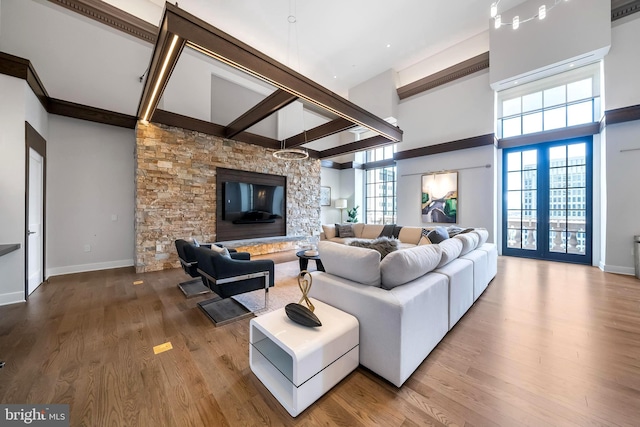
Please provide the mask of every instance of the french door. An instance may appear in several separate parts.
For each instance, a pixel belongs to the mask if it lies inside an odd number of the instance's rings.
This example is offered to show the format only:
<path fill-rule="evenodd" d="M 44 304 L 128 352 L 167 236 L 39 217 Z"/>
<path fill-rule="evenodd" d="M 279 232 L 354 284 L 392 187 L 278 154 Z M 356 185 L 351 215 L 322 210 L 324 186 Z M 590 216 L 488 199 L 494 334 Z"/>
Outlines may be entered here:
<path fill-rule="evenodd" d="M 574 139 L 503 150 L 503 254 L 507 255 L 588 264 L 592 261 L 592 137 Z"/>

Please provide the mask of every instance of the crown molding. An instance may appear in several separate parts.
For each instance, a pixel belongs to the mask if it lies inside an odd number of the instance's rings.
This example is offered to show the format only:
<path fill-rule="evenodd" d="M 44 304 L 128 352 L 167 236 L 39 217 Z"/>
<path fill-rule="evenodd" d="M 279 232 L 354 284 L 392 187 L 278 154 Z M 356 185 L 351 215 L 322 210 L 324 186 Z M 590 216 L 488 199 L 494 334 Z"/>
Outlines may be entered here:
<path fill-rule="evenodd" d="M 612 0 L 611 22 L 617 20 L 640 11 L 640 0 L 635 0 L 618 6 L 617 3 L 620 3 L 620 1 Z"/>
<path fill-rule="evenodd" d="M 47 108 L 48 94 L 44 86 L 38 76 L 32 64 L 29 60 L 2 52 L 0 52 L 0 73 L 25 80 L 31 89 L 38 98 L 45 109 Z"/>
<path fill-rule="evenodd" d="M 121 31 L 152 44 L 155 44 L 157 37 L 158 27 L 139 18 L 100 0 L 49 0 L 50 2 L 75 12 L 96 21 Z"/>
<path fill-rule="evenodd" d="M 48 98 L 47 111 L 51 114 L 53 114 L 115 126 L 131 129 L 135 129 L 137 122 L 137 118 L 133 116 L 76 103 L 52 98 Z"/>

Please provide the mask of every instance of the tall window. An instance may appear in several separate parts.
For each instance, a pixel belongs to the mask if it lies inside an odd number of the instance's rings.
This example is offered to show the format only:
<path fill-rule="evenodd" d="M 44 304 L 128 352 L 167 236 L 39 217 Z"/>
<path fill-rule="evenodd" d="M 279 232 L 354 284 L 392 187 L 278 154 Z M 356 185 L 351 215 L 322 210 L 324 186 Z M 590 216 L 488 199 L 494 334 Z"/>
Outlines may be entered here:
<path fill-rule="evenodd" d="M 598 63 L 562 74 L 503 91 L 499 93 L 498 105 L 497 138 L 506 138 L 596 122 L 600 120 L 601 112 L 599 82 L 599 70 Z"/>
<path fill-rule="evenodd" d="M 397 173 L 395 165 L 376 166 L 376 162 L 381 162 L 393 160 L 393 155 L 396 150 L 395 145 L 391 145 L 367 151 L 366 155 L 365 172 L 365 205 L 364 214 L 365 222 L 372 224 L 391 224 L 396 222 L 396 189 Z"/>

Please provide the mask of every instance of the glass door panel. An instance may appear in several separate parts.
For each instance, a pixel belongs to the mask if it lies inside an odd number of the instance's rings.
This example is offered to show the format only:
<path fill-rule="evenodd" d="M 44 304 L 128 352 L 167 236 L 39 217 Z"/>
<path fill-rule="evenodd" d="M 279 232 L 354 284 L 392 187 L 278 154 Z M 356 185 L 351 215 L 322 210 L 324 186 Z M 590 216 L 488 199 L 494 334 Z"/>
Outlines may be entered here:
<path fill-rule="evenodd" d="M 539 144 L 532 148 L 505 150 L 504 197 L 504 237 L 503 246 L 505 255 L 511 255 L 586 263 L 591 263 L 591 168 L 590 149 L 591 143 L 590 138 L 561 143 Z"/>

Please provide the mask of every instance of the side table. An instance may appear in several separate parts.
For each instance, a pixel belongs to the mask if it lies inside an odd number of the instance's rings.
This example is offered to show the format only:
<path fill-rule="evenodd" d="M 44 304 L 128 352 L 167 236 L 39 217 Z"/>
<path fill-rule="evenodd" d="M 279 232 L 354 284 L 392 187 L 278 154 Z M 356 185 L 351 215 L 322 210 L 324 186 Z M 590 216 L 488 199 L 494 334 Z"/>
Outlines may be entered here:
<path fill-rule="evenodd" d="M 309 260 L 314 260 L 316 264 L 316 269 L 323 272 L 325 271 L 319 255 L 306 255 L 304 250 L 296 252 L 296 255 L 299 259 L 300 272 L 307 270 Z"/>
<path fill-rule="evenodd" d="M 355 317 L 317 300 L 312 299 L 315 309 L 314 314 L 322 321 L 322 326 L 315 328 L 302 326 L 290 320 L 283 308 L 250 320 L 250 339 L 249 352 L 251 369 L 265 386 L 291 415 L 295 417 L 355 369 L 359 363 L 359 325 Z"/>

